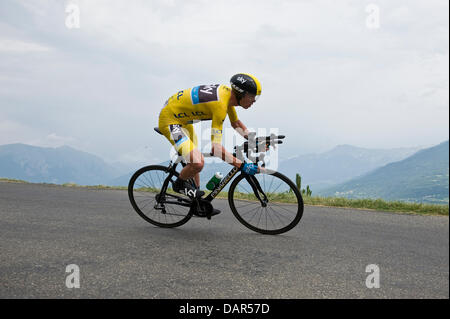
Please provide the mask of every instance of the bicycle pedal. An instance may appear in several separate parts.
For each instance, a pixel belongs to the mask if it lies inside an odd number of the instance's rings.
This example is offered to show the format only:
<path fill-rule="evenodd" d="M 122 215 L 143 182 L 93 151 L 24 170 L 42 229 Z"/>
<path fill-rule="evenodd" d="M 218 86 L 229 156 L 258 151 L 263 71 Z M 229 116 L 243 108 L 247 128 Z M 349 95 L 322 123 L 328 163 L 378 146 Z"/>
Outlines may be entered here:
<path fill-rule="evenodd" d="M 207 219 L 210 220 L 212 216 L 214 216 L 220 214 L 221 212 L 220 210 L 216 209 L 213 208 L 213 209 L 210 214 L 207 214 Z"/>

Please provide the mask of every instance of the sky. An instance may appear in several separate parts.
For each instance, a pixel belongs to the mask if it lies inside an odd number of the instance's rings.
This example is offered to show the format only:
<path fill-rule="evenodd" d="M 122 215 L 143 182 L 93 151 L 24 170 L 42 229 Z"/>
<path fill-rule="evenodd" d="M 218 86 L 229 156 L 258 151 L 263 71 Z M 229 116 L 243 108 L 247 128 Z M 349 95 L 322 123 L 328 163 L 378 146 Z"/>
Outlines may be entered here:
<path fill-rule="evenodd" d="M 391 148 L 435 145 L 449 139 L 449 2 L 445 0 L 357 0 L 279 0 L 275 1 L 227 0 L 0 0 L 0 144 L 20 143 L 49 147 L 66 145 L 97 155 L 110 162 L 135 163 L 166 161 L 170 144 L 154 131 L 161 108 L 168 97 L 180 90 L 203 84 L 228 84 L 232 74 L 244 72 L 254 74 L 262 83 L 262 96 L 249 110 L 237 108 L 238 116 L 247 127 L 262 133 L 275 131 L 286 136 L 282 155 L 287 157 L 299 154 L 324 152 L 338 145 L 347 144 L 368 148 Z M 197 125 L 197 134 L 208 142 L 208 122 Z M 223 128 L 231 127 L 227 119 Z"/>

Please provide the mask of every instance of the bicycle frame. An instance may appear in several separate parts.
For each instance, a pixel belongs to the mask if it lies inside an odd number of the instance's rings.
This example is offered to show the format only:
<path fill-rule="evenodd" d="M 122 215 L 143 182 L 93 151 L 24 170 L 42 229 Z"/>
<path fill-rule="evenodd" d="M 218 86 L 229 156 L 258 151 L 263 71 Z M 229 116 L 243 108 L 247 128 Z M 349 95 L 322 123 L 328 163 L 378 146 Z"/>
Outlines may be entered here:
<path fill-rule="evenodd" d="M 131 204 L 138 214 L 148 222 L 159 227 L 171 228 L 183 225 L 192 217 L 205 217 L 209 219 L 221 212 L 212 206 L 212 202 L 225 187 L 232 181 L 228 194 L 228 204 L 233 214 L 243 225 L 252 230 L 260 233 L 274 235 L 284 233 L 297 225 L 303 215 L 303 201 L 300 192 L 289 178 L 282 174 L 266 168 L 264 156 L 269 147 L 282 143 L 283 136 L 272 135 L 267 137 L 254 137 L 240 146 L 235 146 L 233 156 L 242 161 L 250 161 L 258 165 L 259 173 L 255 176 L 240 172 L 239 168 L 233 167 L 211 192 L 203 198 L 194 198 L 173 192 L 173 184 L 180 173 L 176 169 L 179 163 L 184 167 L 189 163 L 182 157 L 172 158 L 168 166 L 152 165 L 143 167 L 133 174 L 128 185 L 128 194 Z M 277 208 L 282 205 L 277 201 L 278 195 L 277 190 L 283 185 L 279 192 L 284 194 L 288 190 L 295 195 L 294 199 L 293 214 L 286 215 L 286 211 L 292 211 L 284 207 L 280 214 Z M 252 222 L 256 214 L 262 214 L 265 218 L 265 223 L 260 225 L 260 218 Z M 274 180 L 278 181 L 275 190 L 270 189 Z M 182 206 L 190 209 L 180 211 L 174 206 Z M 259 179 L 260 174 L 274 174 L 267 179 L 261 175 Z M 212 157 L 213 155 L 204 152 L 202 157 Z M 159 186 L 154 185 L 153 173 L 156 174 L 155 178 Z M 197 187 L 192 177 L 188 182 Z M 250 202 L 240 206 L 241 200 Z M 267 196 L 264 190 L 268 185 Z M 252 211 L 252 215 L 244 215 Z M 271 216 L 277 216 L 273 220 Z M 270 205 L 273 200 L 274 206 Z M 160 191 L 155 192 L 159 187 Z"/>
<path fill-rule="evenodd" d="M 223 178 L 219 184 L 207 197 L 202 199 L 211 202 L 223 189 L 232 179 L 240 170 L 234 166 L 227 175 Z M 175 161 L 170 163 L 169 168 L 175 171 L 176 167 L 180 162 L 183 167 L 187 165 L 184 160 L 180 155 Z M 161 190 L 161 193 L 166 192 L 168 184 L 173 175 L 171 173 L 166 179 Z M 187 202 L 191 202 L 187 200 L 187 199 L 172 195 L 170 195 Z M 212 157 L 212 155 L 208 153 L 203 153 L 203 157 Z"/>
<path fill-rule="evenodd" d="M 270 145 L 281 144 L 284 137 L 283 135 L 279 135 L 271 134 L 271 136 L 263 137 L 256 137 L 256 133 L 252 133 L 249 137 L 249 142 L 245 142 L 240 146 L 235 146 L 233 156 L 238 158 L 244 161 L 245 153 L 247 158 L 251 158 L 248 153 L 255 152 L 260 152 L 264 144 L 267 148 Z M 239 171 L 239 168 L 233 167 L 228 174 L 224 177 L 216 188 L 202 200 L 210 202 L 215 198 Z M 264 207 L 267 202 L 267 197 L 255 177 L 248 175 L 246 178 L 253 190 L 255 195 Z M 164 182 L 160 195 L 165 194 L 169 196 L 177 198 L 177 200 L 191 204 L 193 200 L 189 200 L 172 194 L 167 194 L 166 191 L 170 180 L 174 174 L 169 174 L 169 175 Z M 176 160 L 169 163 L 169 170 L 175 171 L 177 165 L 181 163 L 183 167 L 187 165 L 183 157 L 179 155 Z M 262 154 L 257 157 L 253 157 L 254 161 L 257 162 L 262 161 L 264 164 L 264 154 Z M 271 174 L 276 171 L 264 168 L 263 174 Z M 213 155 L 209 153 L 202 153 L 203 157 L 207 158 L 209 157 L 213 157 Z M 179 202 L 175 203 L 177 204 L 185 206 L 187 205 Z M 259 193 L 261 193 L 264 198 L 262 199 Z M 160 133 L 159 130 L 155 130 Z"/>
<path fill-rule="evenodd" d="M 233 167 L 229 172 L 213 190 L 209 195 L 202 199 L 204 201 L 212 202 L 219 193 L 220 193 L 239 171 L 238 167 Z M 268 200 L 266 195 L 262 189 L 259 183 L 254 176 L 248 175 L 246 178 L 253 190 L 256 197 L 261 203 L 264 206 L 266 206 Z M 180 155 L 175 161 L 170 163 L 169 168 L 175 171 L 177 165 L 180 163 L 183 167 L 187 165 L 184 160 Z M 169 182 L 173 175 L 171 173 L 166 179 L 161 190 L 161 194 L 166 191 Z M 168 195 L 174 197 L 187 203 L 191 203 L 191 201 L 181 197 L 174 195 L 165 193 Z M 262 173 L 270 174 L 274 172 L 274 171 L 267 169 Z M 201 153 L 205 157 L 213 157 L 210 153 Z M 186 204 L 182 204 L 178 202 L 177 204 L 184 206 L 189 206 Z M 260 193 L 264 196 L 261 199 Z"/>
<path fill-rule="evenodd" d="M 213 191 L 204 199 L 211 202 L 222 190 L 231 180 L 236 174 L 239 170 L 238 168 L 234 167 L 233 167 L 231 171 L 223 178 L 217 187 L 213 189 Z"/>

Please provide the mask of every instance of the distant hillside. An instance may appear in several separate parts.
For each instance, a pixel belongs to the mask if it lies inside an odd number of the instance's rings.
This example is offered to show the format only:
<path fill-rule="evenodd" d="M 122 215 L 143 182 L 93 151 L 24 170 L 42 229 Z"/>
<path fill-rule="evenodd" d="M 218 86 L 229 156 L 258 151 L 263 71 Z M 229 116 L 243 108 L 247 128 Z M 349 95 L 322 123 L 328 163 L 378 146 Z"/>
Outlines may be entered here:
<path fill-rule="evenodd" d="M 285 174 L 295 181 L 296 172 L 302 176 L 302 185 L 309 184 L 314 192 L 342 183 L 371 171 L 392 162 L 400 161 L 420 150 L 420 148 L 373 149 L 368 149 L 347 145 L 340 145 L 325 153 L 304 155 L 280 162 L 279 171 Z"/>
<path fill-rule="evenodd" d="M 79 151 L 66 146 L 55 148 L 48 148 L 38 147 L 22 144 L 0 145 L 0 177 L 26 180 L 30 182 L 42 182 L 59 184 L 66 183 L 76 183 L 82 185 L 88 185 L 103 184 L 117 175 L 117 170 L 107 164 L 100 158 L 91 154 Z"/>
<path fill-rule="evenodd" d="M 206 159 L 204 167 L 200 175 L 201 188 L 204 189 L 206 188 L 206 185 L 210 178 L 217 172 L 221 172 L 225 176 L 233 167 L 225 162 L 215 163 L 210 163 L 211 159 Z M 128 186 L 129 181 L 131 177 L 140 167 L 136 167 L 136 170 L 130 172 L 126 174 L 122 175 L 107 182 L 106 185 L 113 186 Z M 168 166 L 169 162 L 168 161 L 163 163 L 156 163 L 157 165 Z M 181 171 L 181 164 L 178 165 L 177 171 Z M 231 185 L 229 184 L 226 189 Z"/>
<path fill-rule="evenodd" d="M 142 165 L 138 165 L 125 173 L 123 167 L 108 164 L 100 158 L 91 154 L 79 151 L 66 146 L 57 148 L 46 148 L 20 144 L 0 145 L 0 177 L 25 180 L 30 182 L 65 183 L 74 183 L 82 185 L 93 185 L 98 184 L 120 186 L 127 186 L 131 175 Z M 417 148 L 386 150 L 369 150 L 343 144 L 326 153 L 301 156 L 280 162 L 278 168 L 283 173 L 294 179 L 296 173 L 301 173 L 304 188 L 308 183 L 315 194 L 322 188 L 339 184 L 387 163 L 400 160 L 415 152 Z M 224 162 L 216 163 L 210 163 L 212 159 L 207 159 L 205 166 L 201 174 L 201 188 L 205 188 L 207 181 L 219 170 L 224 176 L 231 170 L 232 166 Z"/>
<path fill-rule="evenodd" d="M 380 198 L 388 200 L 397 200 L 417 202 L 438 203 L 449 203 L 449 142 L 447 141 L 436 146 L 422 150 L 404 160 L 389 164 L 363 176 L 352 180 L 341 185 L 319 192 L 319 195 L 344 197 L 353 198 Z"/>
<path fill-rule="evenodd" d="M 94 155 L 65 146 L 56 148 L 51 148 L 39 147 L 21 144 L 0 145 L 0 178 L 6 178 L 17 179 L 39 183 L 53 183 L 57 184 L 70 183 L 75 183 L 81 185 L 92 185 L 127 186 L 132 174 L 142 166 L 138 165 L 127 173 L 123 174 L 123 167 L 108 164 L 100 158 Z M 218 163 L 216 164 L 205 164 L 204 170 L 201 173 L 201 187 L 204 188 L 208 180 L 213 176 L 216 171 L 220 171 L 225 175 L 232 167 L 225 163 Z M 160 164 L 160 165 L 168 166 L 168 161 Z"/>

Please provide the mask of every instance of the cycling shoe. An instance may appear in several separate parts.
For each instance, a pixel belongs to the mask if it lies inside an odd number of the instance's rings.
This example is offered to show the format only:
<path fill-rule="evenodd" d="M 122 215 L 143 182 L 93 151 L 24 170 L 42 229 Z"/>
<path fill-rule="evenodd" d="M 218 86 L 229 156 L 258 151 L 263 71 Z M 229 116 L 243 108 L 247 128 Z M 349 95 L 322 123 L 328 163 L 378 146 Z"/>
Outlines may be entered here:
<path fill-rule="evenodd" d="M 183 194 L 188 196 L 191 198 L 198 198 L 202 197 L 205 193 L 205 192 L 200 190 L 195 187 L 190 183 L 186 181 L 179 178 L 173 183 L 173 189 L 175 192 Z"/>

